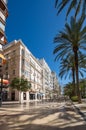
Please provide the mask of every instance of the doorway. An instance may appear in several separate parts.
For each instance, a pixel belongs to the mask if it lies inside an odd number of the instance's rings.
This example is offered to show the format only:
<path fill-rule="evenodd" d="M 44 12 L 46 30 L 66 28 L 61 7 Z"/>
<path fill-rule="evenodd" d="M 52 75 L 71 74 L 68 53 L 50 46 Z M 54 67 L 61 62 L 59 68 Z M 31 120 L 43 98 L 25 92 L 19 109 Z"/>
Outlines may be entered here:
<path fill-rule="evenodd" d="M 15 92 L 12 92 L 11 95 L 11 100 L 14 101 L 15 101 Z"/>

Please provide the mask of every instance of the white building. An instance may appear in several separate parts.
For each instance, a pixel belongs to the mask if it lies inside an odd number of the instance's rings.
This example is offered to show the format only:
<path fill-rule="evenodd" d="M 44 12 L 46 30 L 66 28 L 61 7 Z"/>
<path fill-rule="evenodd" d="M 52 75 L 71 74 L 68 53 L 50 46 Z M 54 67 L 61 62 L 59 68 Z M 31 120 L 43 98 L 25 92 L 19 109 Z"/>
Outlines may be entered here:
<path fill-rule="evenodd" d="M 51 82 L 51 70 L 47 63 L 44 59 L 45 58 L 39 60 L 40 64 L 41 63 L 43 70 L 43 90 L 45 94 L 45 98 L 49 97 L 49 93 L 52 89 Z"/>
<path fill-rule="evenodd" d="M 7 60 L 6 65 L 4 65 L 4 73 L 6 77 L 8 77 L 10 82 L 11 82 L 13 78 L 18 77 L 23 77 L 30 81 L 32 87 L 31 88 L 29 91 L 20 93 L 19 91 L 11 89 L 12 88 L 7 88 L 6 92 L 7 91 L 8 92 L 7 96 L 7 100 L 17 100 L 23 102 L 27 102 L 33 100 L 37 100 L 44 99 L 48 97 L 49 97 L 49 91 L 50 93 L 53 89 L 53 80 L 51 80 L 52 74 L 52 72 L 50 68 L 44 59 L 41 59 L 39 60 L 33 56 L 33 55 L 29 50 L 24 44 L 21 40 L 14 40 L 14 41 L 10 43 L 4 47 L 4 54 Z"/>
<path fill-rule="evenodd" d="M 4 47 L 4 54 L 7 60 L 7 62 L 5 66 L 4 67 L 4 73 L 8 78 L 9 76 L 10 83 L 14 77 L 23 77 L 29 80 L 27 81 L 30 81 L 31 85 L 32 86 L 30 91 L 26 92 L 22 92 L 21 94 L 16 90 L 11 90 L 13 89 L 9 88 L 8 95 L 9 100 L 21 100 L 19 101 L 23 102 L 31 100 L 36 100 L 41 98 L 42 97 L 40 93 L 42 90 L 42 69 L 40 63 L 38 61 L 32 54 L 28 49 L 23 43 L 21 40 L 16 40 L 12 42 Z"/>

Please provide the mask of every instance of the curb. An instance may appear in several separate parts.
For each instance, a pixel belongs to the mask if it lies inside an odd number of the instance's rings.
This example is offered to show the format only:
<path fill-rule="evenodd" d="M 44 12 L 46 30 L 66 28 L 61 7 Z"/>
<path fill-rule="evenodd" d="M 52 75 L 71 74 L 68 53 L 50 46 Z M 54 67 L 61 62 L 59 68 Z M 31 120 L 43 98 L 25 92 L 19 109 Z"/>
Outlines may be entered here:
<path fill-rule="evenodd" d="M 73 105 L 76 111 L 77 113 L 78 111 L 78 115 L 79 113 L 84 120 L 85 122 L 86 120 L 86 114 L 85 116 L 84 111 L 83 113 L 79 107 L 77 107 L 71 100 L 71 102 Z"/>
<path fill-rule="evenodd" d="M 81 112 L 83 111 L 70 100 L 71 105 L 73 105 L 73 107 L 78 114 L 82 116 L 81 117 L 85 120 L 83 121 L 86 121 L 86 114 L 85 116 L 84 112 Z"/>
<path fill-rule="evenodd" d="M 75 105 L 74 106 L 77 111 L 82 117 L 84 120 L 85 122 L 86 120 L 86 116 L 80 109 L 80 108 Z"/>

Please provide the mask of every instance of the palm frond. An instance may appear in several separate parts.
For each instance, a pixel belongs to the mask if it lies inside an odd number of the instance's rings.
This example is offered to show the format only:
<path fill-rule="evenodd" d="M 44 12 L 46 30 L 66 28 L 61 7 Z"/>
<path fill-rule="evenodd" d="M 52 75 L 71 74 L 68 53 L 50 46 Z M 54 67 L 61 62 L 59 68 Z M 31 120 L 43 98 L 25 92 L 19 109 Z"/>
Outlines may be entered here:
<path fill-rule="evenodd" d="M 69 14 L 76 4 L 76 0 L 72 0 L 67 11 L 66 16 L 66 20 Z"/>
<path fill-rule="evenodd" d="M 71 0 L 63 0 L 58 4 L 57 9 L 58 9 L 57 16 L 64 8 L 70 1 Z"/>
<path fill-rule="evenodd" d="M 80 1 L 76 3 L 78 3 L 75 13 L 75 18 L 77 16 L 80 11 L 82 2 L 82 0 L 78 0 Z"/>
<path fill-rule="evenodd" d="M 58 0 L 56 0 L 55 3 L 55 8 L 56 8 L 58 4 Z"/>

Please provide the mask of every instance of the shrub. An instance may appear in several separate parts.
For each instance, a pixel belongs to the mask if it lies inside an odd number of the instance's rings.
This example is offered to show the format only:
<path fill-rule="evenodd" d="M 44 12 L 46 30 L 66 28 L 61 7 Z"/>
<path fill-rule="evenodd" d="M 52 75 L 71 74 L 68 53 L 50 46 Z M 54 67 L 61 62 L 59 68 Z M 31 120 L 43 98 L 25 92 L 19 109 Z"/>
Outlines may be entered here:
<path fill-rule="evenodd" d="M 71 99 L 72 101 L 77 102 L 78 100 L 78 96 L 72 96 Z"/>

